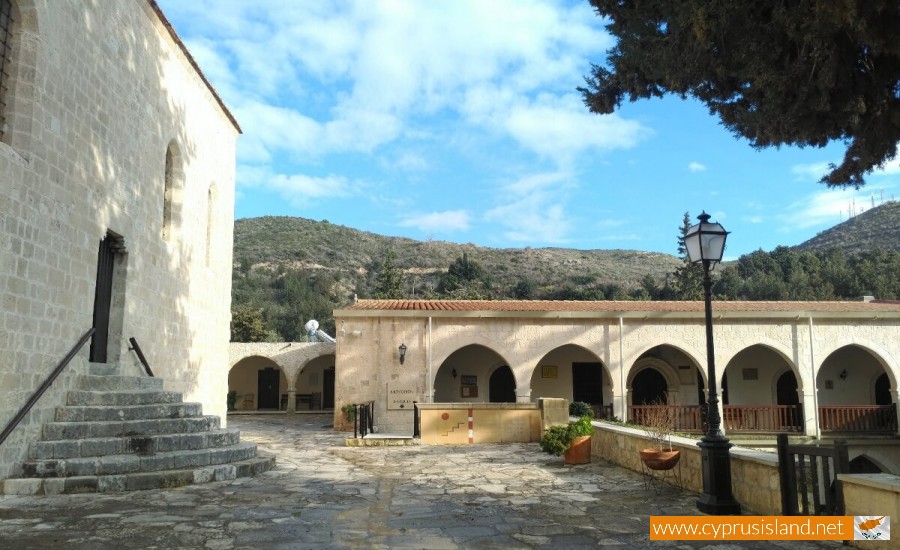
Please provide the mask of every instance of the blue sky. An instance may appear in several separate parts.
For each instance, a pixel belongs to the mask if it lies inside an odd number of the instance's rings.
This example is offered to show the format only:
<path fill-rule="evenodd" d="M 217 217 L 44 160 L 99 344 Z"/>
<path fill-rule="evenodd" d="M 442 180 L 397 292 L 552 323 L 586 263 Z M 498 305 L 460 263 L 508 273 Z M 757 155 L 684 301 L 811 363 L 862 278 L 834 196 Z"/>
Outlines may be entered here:
<path fill-rule="evenodd" d="M 676 236 L 685 210 L 695 216 L 704 209 L 731 232 L 726 253 L 730 259 L 757 249 L 797 244 L 871 206 L 900 194 L 900 163 L 896 160 L 871 177 L 863 190 L 832 191 L 816 182 L 844 153 L 840 142 L 823 149 L 780 148 L 757 151 L 722 128 L 699 102 L 672 97 L 623 105 L 619 112 L 605 116 L 590 115 L 576 90 L 593 62 L 602 63 L 613 41 L 587 2 L 528 0 L 310 2 L 287 0 L 157 0 L 207 76 L 245 131 L 238 141 L 236 218 L 277 215 L 306 217 L 391 236 L 441 240 L 501 248 L 558 246 L 585 249 L 633 249 L 676 254 Z"/>

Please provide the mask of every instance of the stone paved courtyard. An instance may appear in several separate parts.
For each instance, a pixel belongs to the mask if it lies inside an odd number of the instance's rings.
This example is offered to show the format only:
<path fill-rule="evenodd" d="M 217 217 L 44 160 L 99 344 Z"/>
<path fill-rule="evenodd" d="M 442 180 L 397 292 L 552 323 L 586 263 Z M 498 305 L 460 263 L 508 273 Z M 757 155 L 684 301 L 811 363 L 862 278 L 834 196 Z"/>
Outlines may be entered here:
<path fill-rule="evenodd" d="M 259 443 L 261 450 L 277 455 L 276 468 L 256 478 L 163 490 L 110 494 L 65 495 L 46 497 L 0 497 L 0 548 L 130 549 L 135 548 L 281 549 L 306 548 L 581 548 L 611 546 L 638 548 L 837 548 L 840 544 L 795 542 L 723 543 L 649 540 L 649 515 L 696 515 L 696 495 L 668 487 L 658 493 L 645 485 L 643 476 L 600 461 L 580 466 L 565 466 L 560 458 L 543 454 L 535 443 L 458 447 L 343 447 L 344 436 L 326 428 L 331 416 L 306 414 L 231 417 L 228 426 L 241 428 L 242 438 Z"/>

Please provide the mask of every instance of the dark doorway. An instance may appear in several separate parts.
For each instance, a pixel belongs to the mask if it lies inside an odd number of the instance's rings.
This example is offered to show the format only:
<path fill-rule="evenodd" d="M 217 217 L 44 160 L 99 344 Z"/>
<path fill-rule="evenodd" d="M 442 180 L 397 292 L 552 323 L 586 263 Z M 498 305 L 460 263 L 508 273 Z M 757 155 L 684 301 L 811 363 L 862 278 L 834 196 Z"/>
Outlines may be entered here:
<path fill-rule="evenodd" d="M 335 372 L 335 367 L 332 366 L 323 370 L 323 384 L 322 407 L 325 409 L 334 409 Z"/>
<path fill-rule="evenodd" d="M 646 368 L 638 373 L 635 377 L 632 383 L 632 405 L 639 405 L 663 404 L 667 403 L 667 384 L 664 377 L 656 370 L 652 368 Z"/>
<path fill-rule="evenodd" d="M 854 474 L 882 473 L 882 469 L 864 455 L 860 455 L 849 462 L 849 473 Z"/>
<path fill-rule="evenodd" d="M 489 398 L 491 403 L 512 403 L 516 402 L 516 396 L 515 392 L 516 386 L 514 375 L 508 366 L 502 366 L 494 371 L 490 377 L 489 382 Z"/>
<path fill-rule="evenodd" d="M 594 405 L 603 405 L 602 372 L 602 363 L 598 362 L 572 362 L 572 371 L 573 401 L 579 401 Z"/>
<path fill-rule="evenodd" d="M 97 363 L 106 363 L 108 359 L 108 348 L 110 337 L 111 308 L 114 282 L 114 269 L 117 255 L 125 252 L 124 238 L 109 231 L 105 238 L 100 241 L 98 253 L 95 295 L 93 314 L 93 327 L 95 331 L 92 337 L 89 354 L 89 361 Z"/>
<path fill-rule="evenodd" d="M 279 385 L 280 371 L 276 368 L 269 367 L 258 371 L 258 403 L 257 410 L 268 409 L 273 409 L 277 410 L 279 407 Z"/>
<path fill-rule="evenodd" d="M 799 405 L 798 387 L 795 375 L 792 371 L 787 371 L 780 376 L 777 382 L 776 389 L 776 397 L 778 405 Z"/>
<path fill-rule="evenodd" d="M 890 389 L 890 385 L 888 377 L 886 373 L 884 373 L 876 379 L 874 391 L 875 395 L 875 405 L 891 405 Z"/>

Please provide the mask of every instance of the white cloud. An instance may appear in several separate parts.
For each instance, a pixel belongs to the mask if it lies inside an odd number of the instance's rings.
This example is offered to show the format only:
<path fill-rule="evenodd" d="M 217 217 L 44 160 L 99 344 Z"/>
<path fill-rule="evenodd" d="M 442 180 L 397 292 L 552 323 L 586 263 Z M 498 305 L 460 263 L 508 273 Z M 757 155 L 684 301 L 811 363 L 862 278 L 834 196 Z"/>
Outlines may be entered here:
<path fill-rule="evenodd" d="M 349 180 L 343 176 L 332 175 L 317 177 L 298 174 L 276 174 L 265 168 L 249 165 L 237 165 L 237 181 L 239 190 L 245 193 L 247 188 L 253 188 L 266 190 L 276 193 L 295 207 L 304 207 L 311 203 L 330 198 L 342 198 L 357 194 L 362 183 Z"/>
<path fill-rule="evenodd" d="M 484 220 L 495 222 L 508 229 L 503 235 L 509 240 L 521 242 L 544 242 L 558 244 L 565 243 L 572 228 L 570 216 L 565 212 L 561 190 L 572 186 L 566 173 L 546 173 L 526 177 L 503 187 L 502 203 L 485 213 Z"/>
<path fill-rule="evenodd" d="M 178 29 L 196 50 L 197 59 L 236 113 L 245 133 L 239 144 L 241 161 L 269 162 L 281 151 L 306 157 L 349 151 L 366 153 L 405 136 L 404 129 L 421 117 L 449 117 L 442 131 L 452 134 L 458 125 L 484 127 L 497 135 L 510 137 L 526 149 L 563 165 L 586 151 L 631 147 L 647 134 L 645 127 L 616 115 L 598 116 L 589 114 L 573 90 L 589 67 L 589 61 L 602 55 L 613 42 L 587 3 L 562 4 L 548 0 L 515 0 L 435 2 L 373 2 L 362 0 L 336 4 L 269 0 L 248 3 L 235 0 L 161 1 L 165 10 L 190 23 Z"/>
<path fill-rule="evenodd" d="M 830 171 L 829 162 L 819 162 L 821 163 L 802 164 L 796 165 L 791 168 L 791 172 L 795 177 L 795 181 L 819 181 L 826 173 Z"/>
<path fill-rule="evenodd" d="M 451 210 L 453 211 L 435 212 L 410 216 L 403 220 L 399 225 L 406 227 L 414 227 L 426 232 L 443 233 L 468 230 L 470 226 L 470 215 L 465 210 Z"/>
<path fill-rule="evenodd" d="M 847 219 L 851 211 L 856 211 L 863 208 L 868 209 L 870 202 L 869 194 L 851 189 L 845 190 L 829 190 L 816 193 L 808 196 L 804 199 L 791 205 L 781 217 L 786 224 L 783 230 L 790 230 L 796 228 L 804 228 L 827 224 L 829 225 Z"/>
<path fill-rule="evenodd" d="M 703 164 L 695 161 L 693 161 L 688 164 L 688 167 L 689 171 L 694 172 L 699 172 L 704 171 L 708 168 Z"/>

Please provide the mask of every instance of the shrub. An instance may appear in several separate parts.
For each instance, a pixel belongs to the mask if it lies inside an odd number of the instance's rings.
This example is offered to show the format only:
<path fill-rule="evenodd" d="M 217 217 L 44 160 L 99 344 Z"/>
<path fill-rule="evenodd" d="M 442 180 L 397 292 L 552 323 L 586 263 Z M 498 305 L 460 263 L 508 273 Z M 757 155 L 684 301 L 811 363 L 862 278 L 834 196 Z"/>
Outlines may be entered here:
<path fill-rule="evenodd" d="M 574 401 L 569 404 L 569 416 L 582 417 L 587 416 L 593 419 L 594 415 L 593 407 L 589 404 L 581 401 Z"/>
<path fill-rule="evenodd" d="M 577 437 L 593 435 L 594 430 L 590 416 L 585 415 L 580 417 L 577 421 L 565 426 L 552 426 L 542 437 L 540 443 L 541 449 L 545 452 L 557 456 L 561 455 L 567 451 Z"/>

